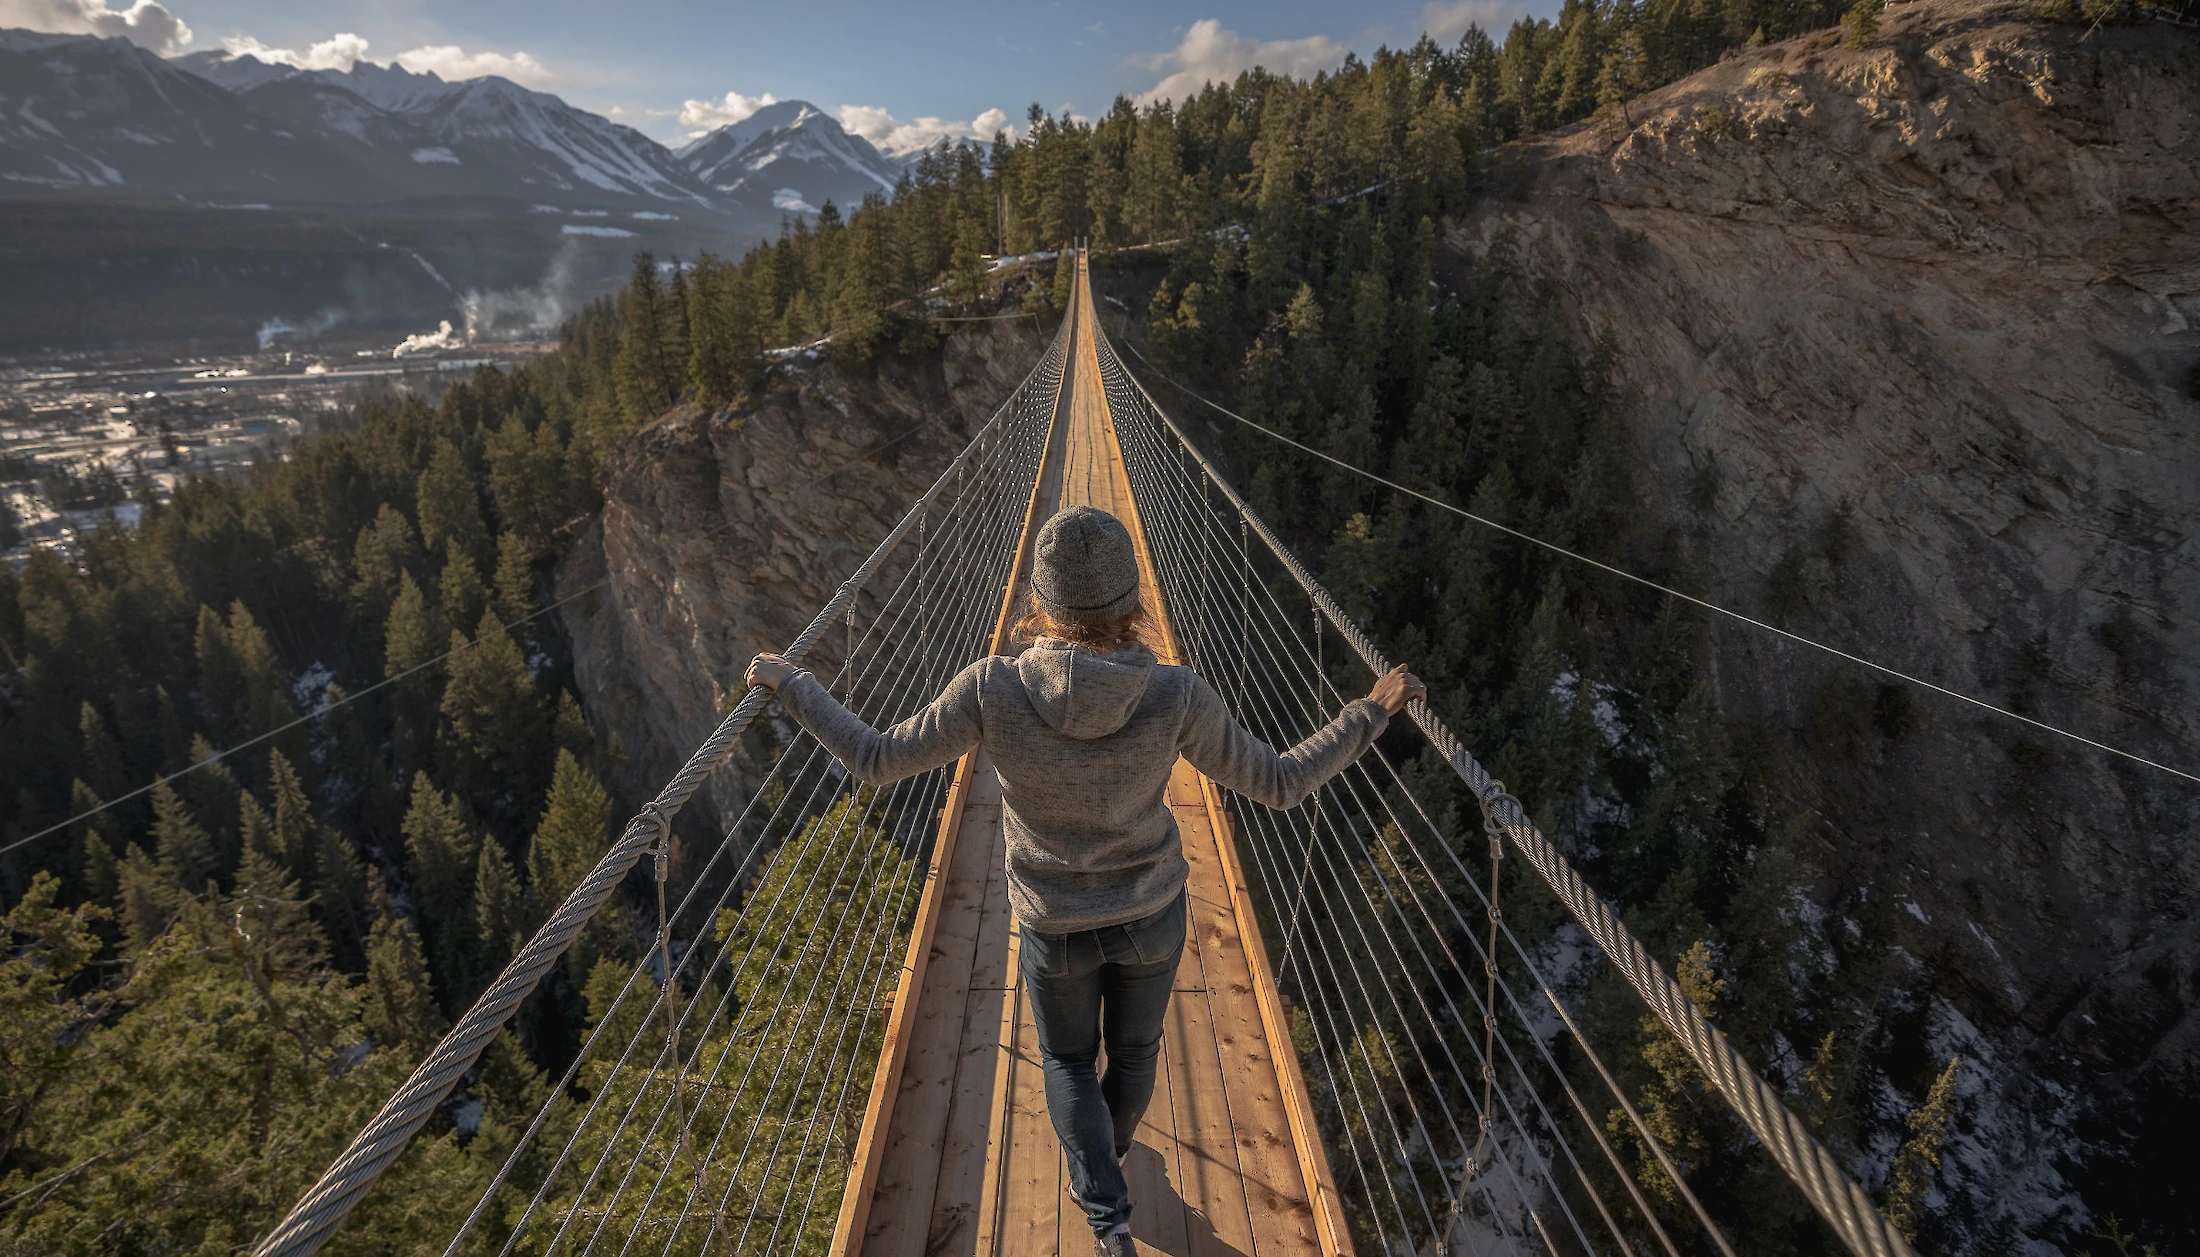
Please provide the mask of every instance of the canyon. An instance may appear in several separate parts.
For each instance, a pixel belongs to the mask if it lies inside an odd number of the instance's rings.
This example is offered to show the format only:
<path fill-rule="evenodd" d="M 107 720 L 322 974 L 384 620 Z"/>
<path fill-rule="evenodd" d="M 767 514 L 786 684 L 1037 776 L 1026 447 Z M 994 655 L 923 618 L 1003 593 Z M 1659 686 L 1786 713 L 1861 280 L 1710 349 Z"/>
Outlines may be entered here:
<path fill-rule="evenodd" d="M 1580 342 L 1606 346 L 1623 405 L 1643 531 L 1668 537 L 1672 577 L 1711 601 L 2013 713 L 2002 715 L 1731 621 L 1709 625 L 1708 668 L 1730 718 L 1769 731 L 1785 806 L 1806 818 L 1815 907 L 1877 903 L 1892 926 L 1926 1050 L 1970 1061 L 1944 1176 L 1997 1211 L 1958 1221 L 1969 1251 L 2049 1252 L 2029 1236 L 2074 1235 L 2114 1210 L 2194 1225 L 2175 1137 L 2200 1105 L 2200 784 L 2061 735 L 2060 729 L 2190 773 L 2200 768 L 2200 34 L 2165 24 L 2061 23 L 1997 0 L 1921 0 L 1888 8 L 1859 48 L 1833 30 L 1747 50 L 1598 119 L 1488 155 L 1482 202 L 1443 230 L 1458 266 L 1503 250 L 1555 291 Z M 626 754 L 618 789 L 635 802 L 654 792 L 739 694 L 745 661 L 788 641 L 1037 359 L 1049 329 L 1014 321 L 963 325 L 934 352 L 856 368 L 796 359 L 740 412 L 680 408 L 634 435 L 606 466 L 604 513 L 559 574 L 563 592 L 607 581 L 566 619 L 588 708 Z M 714 841 L 762 743 L 753 738 L 719 790 L 682 819 L 685 847 Z"/>

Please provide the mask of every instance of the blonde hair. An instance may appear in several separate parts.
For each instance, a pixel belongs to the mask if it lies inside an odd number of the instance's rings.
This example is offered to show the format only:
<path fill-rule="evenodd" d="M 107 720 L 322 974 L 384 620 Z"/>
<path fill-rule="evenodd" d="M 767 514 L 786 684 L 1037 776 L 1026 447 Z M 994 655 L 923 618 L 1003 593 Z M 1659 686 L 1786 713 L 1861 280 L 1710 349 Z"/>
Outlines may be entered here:
<path fill-rule="evenodd" d="M 1050 614 L 1034 595 L 1027 594 L 1026 609 L 1011 630 L 1017 641 L 1032 642 L 1043 636 L 1060 639 L 1072 645 L 1105 653 L 1124 649 L 1133 645 L 1152 647 L 1156 638 L 1155 626 L 1141 603 L 1124 616 L 1099 624 L 1089 624 L 1063 619 Z"/>

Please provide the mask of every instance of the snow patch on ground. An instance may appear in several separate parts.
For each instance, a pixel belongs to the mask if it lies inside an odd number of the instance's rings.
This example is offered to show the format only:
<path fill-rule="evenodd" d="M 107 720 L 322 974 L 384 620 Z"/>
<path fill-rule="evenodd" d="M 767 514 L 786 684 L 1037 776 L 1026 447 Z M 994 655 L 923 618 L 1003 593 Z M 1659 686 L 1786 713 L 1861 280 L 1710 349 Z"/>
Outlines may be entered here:
<path fill-rule="evenodd" d="M 633 212 L 630 216 L 633 220 L 648 221 L 679 221 L 679 215 L 652 211 L 644 210 Z"/>
<path fill-rule="evenodd" d="M 336 679 L 334 672 L 323 663 L 316 661 L 293 681 L 291 691 L 294 704 L 301 712 L 313 713 L 323 706 L 328 688 Z"/>
<path fill-rule="evenodd" d="M 413 150 L 410 155 L 412 161 L 419 164 L 446 164 L 457 165 L 461 163 L 457 155 L 448 148 L 440 146 L 431 146 Z"/>
<path fill-rule="evenodd" d="M 1958 1212 L 1951 1219 L 1974 1246 L 1998 1234 L 2008 1240 L 2007 1252 L 2028 1257 L 2058 1257 L 2063 1250 L 2041 1236 L 2077 1234 L 2094 1222 L 2074 1187 L 2065 1180 L 2058 1167 L 2085 1158 L 2085 1144 L 2074 1132 L 2081 1099 L 2069 1089 L 2016 1066 L 1952 1005 L 1935 998 L 1930 1007 L 1930 1042 L 1936 1061 L 1959 1057 L 1957 1117 L 1945 1147 L 1939 1180 L 1927 1199 L 1928 1212 L 1939 1213 L 1955 1198 Z"/>
<path fill-rule="evenodd" d="M 612 238 L 632 238 L 635 233 L 627 229 L 609 226 L 566 224 L 562 226 L 563 234 L 571 236 L 582 236 Z"/>

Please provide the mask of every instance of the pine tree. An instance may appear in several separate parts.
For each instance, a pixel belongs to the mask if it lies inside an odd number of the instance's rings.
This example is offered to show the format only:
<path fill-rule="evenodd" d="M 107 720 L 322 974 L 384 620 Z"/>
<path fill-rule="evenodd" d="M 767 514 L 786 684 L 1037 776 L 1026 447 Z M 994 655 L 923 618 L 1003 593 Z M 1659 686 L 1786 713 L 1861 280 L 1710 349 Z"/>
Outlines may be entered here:
<path fill-rule="evenodd" d="M 833 349 L 853 362 L 867 361 L 883 342 L 887 332 L 885 307 L 891 298 L 887 246 L 875 216 L 859 216 L 848 230 L 848 253 L 832 309 Z"/>
<path fill-rule="evenodd" d="M 683 365 L 668 360 L 666 299 L 659 281 L 657 264 L 647 251 L 636 254 L 632 279 L 623 295 L 623 322 L 613 371 L 618 399 L 628 421 L 639 423 L 652 420 L 672 405 L 676 397 L 675 371 Z"/>
<path fill-rule="evenodd" d="M 609 849 L 610 796 L 572 754 L 561 749 L 557 755 L 551 788 L 527 853 L 529 888 L 537 920 L 542 919 L 576 887 Z M 626 917 L 616 899 L 605 904 L 568 956 L 568 970 L 578 981 L 606 951 L 615 949 L 626 932 Z"/>
<path fill-rule="evenodd" d="M 200 698 L 216 731 L 229 743 L 260 735 L 296 717 L 284 672 L 264 633 L 243 601 L 232 602 L 226 623 L 208 607 L 201 606 L 194 640 L 200 667 Z"/>
<path fill-rule="evenodd" d="M 213 840 L 191 815 L 182 798 L 164 781 L 152 788 L 154 815 L 153 836 L 162 874 L 173 887 L 185 894 L 195 894 L 216 870 L 217 854 Z"/>
<path fill-rule="evenodd" d="M 239 819 L 239 849 L 241 853 L 238 866 L 241 870 L 244 861 L 257 858 L 260 864 L 281 867 L 281 863 L 273 854 L 272 822 L 267 813 L 249 792 L 244 792 L 238 801 Z"/>
<path fill-rule="evenodd" d="M 530 429 L 519 414 L 513 414 L 492 434 L 487 447 L 489 490 L 505 536 L 516 536 L 532 551 L 548 545 L 555 531 L 578 510 L 576 486 L 567 447 L 561 440 L 555 424 L 544 422 Z"/>
<path fill-rule="evenodd" d="M 362 527 L 353 546 L 353 579 L 350 591 L 351 606 L 362 624 L 380 624 L 389 606 L 398 593 L 400 575 L 417 570 L 423 557 L 416 532 L 410 520 L 394 504 L 383 502 L 373 523 Z"/>
<path fill-rule="evenodd" d="M 74 779 L 71 786 L 70 814 L 87 816 L 75 826 L 73 834 L 78 862 L 78 884 L 84 898 L 97 902 L 110 900 L 116 892 L 116 859 L 113 824 L 109 812 L 100 809 L 102 800 L 83 779 Z"/>
<path fill-rule="evenodd" d="M 1639 33 L 1630 28 L 1620 35 L 1615 45 L 1604 58 L 1598 79 L 1598 108 L 1609 111 L 1617 111 L 1630 130 L 1633 125 L 1626 103 L 1648 87 L 1647 56 Z"/>
<path fill-rule="evenodd" d="M 957 219 L 949 294 L 957 309 L 975 311 L 984 297 L 986 289 L 986 269 L 983 255 L 989 243 L 984 222 L 975 215 L 961 215 Z"/>
<path fill-rule="evenodd" d="M 722 406 L 734 398 L 736 369 L 731 286 L 737 281 L 737 272 L 706 251 L 697 257 L 687 290 L 689 349 L 686 371 L 696 402 L 707 407 Z"/>
<path fill-rule="evenodd" d="M 1960 1058 L 1951 1057 L 1929 1089 L 1926 1099 L 1905 1117 L 1906 1135 L 1891 1165 L 1886 1191 L 1887 1217 L 1909 1241 L 1916 1242 L 1919 1223 L 1923 1220 L 1926 1197 L 1942 1158 L 1942 1150 L 1953 1123 Z"/>
<path fill-rule="evenodd" d="M 435 657 L 437 640 L 425 595 L 409 573 L 400 575 L 399 591 L 390 608 L 385 627 L 385 653 L 384 674 L 385 678 L 397 678 Z M 433 684 L 432 678 L 409 679 L 414 687 Z"/>
<path fill-rule="evenodd" d="M 391 711 L 392 740 L 400 773 L 425 762 L 436 731 L 437 698 L 441 684 L 441 669 L 430 664 L 438 654 L 438 638 L 426 597 L 409 572 L 400 576 L 398 597 L 392 603 L 385 627 L 384 677 L 395 680 Z"/>
<path fill-rule="evenodd" d="M 1065 252 L 1056 262 L 1050 299 L 1051 309 L 1067 311 L 1074 294 L 1076 268 L 1069 256 Z"/>
<path fill-rule="evenodd" d="M 692 385 L 686 376 L 691 353 L 690 300 L 691 296 L 686 270 L 675 257 L 670 266 L 671 278 L 667 288 L 663 312 L 663 353 L 669 386 L 675 399 L 692 394 Z"/>
<path fill-rule="evenodd" d="M 363 965 L 368 926 L 368 869 L 349 838 L 333 828 L 321 828 L 315 844 L 314 908 L 332 944 L 337 961 L 349 972 L 358 972 Z"/>
<path fill-rule="evenodd" d="M 578 700 L 570 690 L 560 690 L 553 725 L 553 742 L 558 749 L 573 756 L 584 764 L 593 763 L 596 740 Z"/>
<path fill-rule="evenodd" d="M 516 625 L 534 611 L 534 553 L 525 539 L 516 531 L 507 531 L 498 537 L 498 563 L 494 574 L 495 592 L 494 608 L 499 619 L 506 625 Z"/>
<path fill-rule="evenodd" d="M 488 592 L 472 559 L 463 548 L 454 543 L 449 548 L 439 581 L 438 617 L 444 630 L 461 630 L 479 621 L 488 603 Z"/>
<path fill-rule="evenodd" d="M 483 841 L 467 824 L 456 798 L 438 791 L 429 776 L 423 771 L 413 779 L 410 807 L 401 825 L 418 909 L 416 914 L 440 989 L 454 997 L 473 988 L 479 941 L 474 926 L 474 877 Z"/>
<path fill-rule="evenodd" d="M 467 648 L 464 638 L 454 632 L 448 680 L 441 705 L 453 745 L 474 783 L 485 792 L 513 794 L 528 800 L 539 777 L 547 729 L 543 703 L 517 642 L 486 612 L 477 626 L 477 643 Z"/>
<path fill-rule="evenodd" d="M 370 896 L 375 916 L 367 947 L 367 974 L 362 1024 L 378 1043 L 402 1049 L 410 1059 L 418 1060 L 441 1034 L 445 1026 L 437 1007 L 420 942 L 410 923 L 398 915 L 378 872 L 370 873 Z"/>
<path fill-rule="evenodd" d="M 74 1080 L 75 1053 L 86 1029 L 100 1021 L 99 996 L 79 992 L 73 979 L 101 952 L 102 944 L 93 927 L 111 914 L 94 904 L 63 910 L 56 907 L 61 886 L 50 873 L 39 871 L 16 904 L 0 917 L 0 937 L 7 945 L 0 953 L 0 1163 L 18 1164 L 13 1156 L 24 1135 L 31 1129 L 43 1101 Z"/>
<path fill-rule="evenodd" d="M 269 756 L 269 792 L 272 804 L 272 818 L 270 856 L 293 877 L 305 878 L 314 862 L 312 805 L 304 784 L 288 757 L 275 749 Z"/>
<path fill-rule="evenodd" d="M 219 615 L 210 607 L 202 604 L 198 611 L 194 642 L 199 669 L 199 698 L 211 720 L 225 732 L 241 726 L 240 716 L 245 705 L 242 661 L 237 658 L 227 629 Z"/>
<path fill-rule="evenodd" d="M 489 557 L 488 534 L 482 518 L 478 493 L 463 455 L 448 438 L 437 438 L 427 469 L 420 474 L 416 490 L 420 530 L 423 542 L 429 550 L 447 552 L 454 546 L 480 565 Z"/>
<path fill-rule="evenodd" d="M 482 842 L 474 877 L 474 907 L 476 931 L 479 942 L 480 974 L 485 979 L 500 971 L 515 953 L 523 938 L 523 908 L 521 891 L 512 864 L 501 843 L 489 838 Z"/>
<path fill-rule="evenodd" d="M 139 844 L 132 843 L 127 848 L 117 868 L 118 917 L 123 927 L 126 953 L 136 955 L 165 933 L 174 920 L 188 896 Z"/>
<path fill-rule="evenodd" d="M 1841 20 L 1845 46 L 1852 49 L 1860 49 L 1868 46 L 1877 34 L 1880 13 L 1884 10 L 1885 0 L 1858 0 L 1843 13 Z"/>
<path fill-rule="evenodd" d="M 183 795 L 189 814 L 205 831 L 211 840 L 215 860 L 210 872 L 225 878 L 234 868 L 240 854 L 239 833 L 241 786 L 225 760 L 218 758 L 216 750 L 203 735 L 194 735 L 189 753 L 194 766 L 182 779 Z"/>
<path fill-rule="evenodd" d="M 265 996 L 278 980 L 303 980 L 323 968 L 327 958 L 327 943 L 296 880 L 281 865 L 263 852 L 248 849 L 238 871 L 235 893 L 227 903 L 232 954 L 241 963 L 251 981 Z"/>
<path fill-rule="evenodd" d="M 116 797 L 127 790 L 127 775 L 123 765 L 121 750 L 109 730 L 106 720 L 92 703 L 85 701 L 80 705 L 78 725 L 81 743 L 82 765 L 87 784 L 96 800 Z"/>

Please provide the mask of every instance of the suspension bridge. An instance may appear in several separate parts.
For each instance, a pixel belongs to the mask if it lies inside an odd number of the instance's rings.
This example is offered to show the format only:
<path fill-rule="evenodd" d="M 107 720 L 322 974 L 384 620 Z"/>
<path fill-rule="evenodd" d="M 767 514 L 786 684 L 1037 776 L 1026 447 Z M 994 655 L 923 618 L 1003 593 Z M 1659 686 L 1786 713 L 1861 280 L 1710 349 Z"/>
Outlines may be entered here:
<path fill-rule="evenodd" d="M 882 789 L 862 787 L 799 729 L 751 737 L 769 695 L 748 692 L 384 1107 L 253 1251 L 284 1257 L 318 1250 L 415 1136 L 467 1086 L 503 1026 L 644 860 L 655 877 L 654 940 L 512 1149 L 448 1252 L 1039 1257 L 1089 1248 L 1046 1105 L 1005 886 L 1000 784 L 983 754 Z M 1734 1254 L 1733 1247 L 1575 1020 L 1534 940 L 1516 937 L 1500 902 L 1504 859 L 1525 861 L 1851 1253 L 1907 1257 L 1911 1250 L 1848 1173 L 1701 1013 L 1425 703 L 1409 715 L 1482 806 L 1468 832 L 1432 813 L 1379 749 L 1289 813 L 1235 798 L 1180 761 L 1168 790 L 1190 866 L 1190 937 L 1166 1025 L 1160 1083 L 1127 1165 L 1141 1252 L 1189 1254 Z M 1064 253 L 1077 282 L 1060 330 L 1030 374 L 786 650 L 874 725 L 899 721 L 980 653 L 1011 653 L 1036 528 L 1060 507 L 1086 502 L 1122 517 L 1134 538 L 1163 656 L 1208 676 L 1248 726 L 1278 746 L 1298 741 L 1353 696 L 1331 683 L 1340 658 L 1381 673 L 1389 662 L 1119 361 L 1097 321 L 1084 254 Z M 724 792 L 745 736 L 755 758 L 722 837 L 676 900 L 668 894 L 672 817 L 707 782 Z"/>

